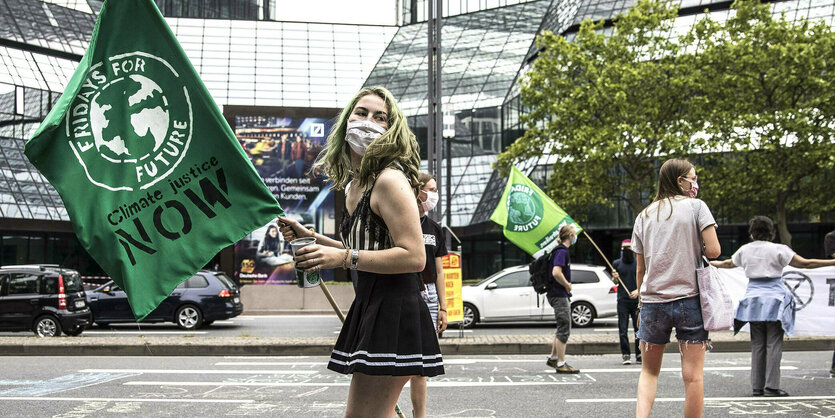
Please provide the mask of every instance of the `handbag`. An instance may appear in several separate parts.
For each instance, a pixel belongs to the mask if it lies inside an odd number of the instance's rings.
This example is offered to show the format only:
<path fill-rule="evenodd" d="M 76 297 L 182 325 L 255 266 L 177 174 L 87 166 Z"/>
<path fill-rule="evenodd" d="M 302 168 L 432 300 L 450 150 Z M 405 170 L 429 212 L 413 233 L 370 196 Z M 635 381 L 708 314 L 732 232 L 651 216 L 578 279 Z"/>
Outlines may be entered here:
<path fill-rule="evenodd" d="M 734 317 L 733 302 L 727 289 L 716 267 L 712 266 L 704 254 L 704 246 L 698 224 L 700 206 L 697 205 L 695 222 L 695 226 L 701 247 L 701 253 L 697 261 L 696 275 L 700 294 L 700 301 L 703 320 L 705 330 L 712 331 L 728 330 L 732 328 L 734 323 Z"/>

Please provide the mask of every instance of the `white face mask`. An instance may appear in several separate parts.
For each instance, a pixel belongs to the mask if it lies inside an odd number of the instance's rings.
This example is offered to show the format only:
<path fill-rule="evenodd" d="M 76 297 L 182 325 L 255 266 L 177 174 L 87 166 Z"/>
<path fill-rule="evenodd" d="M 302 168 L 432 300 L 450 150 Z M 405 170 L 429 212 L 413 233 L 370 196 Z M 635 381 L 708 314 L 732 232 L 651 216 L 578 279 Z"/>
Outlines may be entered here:
<path fill-rule="evenodd" d="M 435 208 L 439 200 L 439 194 L 436 192 L 428 191 L 424 191 L 427 197 L 426 200 L 421 202 L 421 206 L 424 212 L 429 212 Z"/>
<path fill-rule="evenodd" d="M 382 136 L 386 131 L 386 129 L 375 123 L 370 121 L 360 121 L 352 122 L 348 121 L 347 124 L 345 139 L 349 144 L 352 150 L 359 155 L 364 155 L 368 146 L 376 139 Z"/>

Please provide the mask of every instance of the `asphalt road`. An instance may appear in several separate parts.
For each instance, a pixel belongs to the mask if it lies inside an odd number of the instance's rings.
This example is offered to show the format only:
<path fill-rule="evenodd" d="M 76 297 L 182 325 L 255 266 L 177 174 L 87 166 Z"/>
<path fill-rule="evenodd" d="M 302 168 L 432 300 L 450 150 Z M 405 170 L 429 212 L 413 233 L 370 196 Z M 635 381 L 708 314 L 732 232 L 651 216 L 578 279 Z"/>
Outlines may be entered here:
<path fill-rule="evenodd" d="M 94 326 L 84 331 L 82 336 L 132 336 L 143 335 L 149 337 L 181 335 L 191 335 L 197 338 L 202 336 L 223 337 L 247 336 L 252 337 L 330 337 L 338 335 L 341 325 L 336 315 L 297 315 L 253 316 L 243 315 L 229 320 L 214 322 L 211 326 L 192 331 L 181 330 L 172 323 L 140 324 L 112 324 L 106 327 Z M 482 324 L 471 330 L 463 330 L 463 334 L 460 333 L 457 325 L 443 334 L 445 338 L 453 338 L 459 335 L 469 336 L 486 335 L 545 335 L 554 333 L 554 324 L 545 322 L 533 322 L 535 323 L 493 324 Z M 617 335 L 617 322 L 615 318 L 597 319 L 591 328 L 574 328 L 571 332 L 575 334 L 590 333 L 609 333 Z M 35 336 L 30 332 L 0 332 L 0 336 Z M 630 340 L 633 335 L 630 330 Z"/>
<path fill-rule="evenodd" d="M 88 417 L 163 416 L 188 417 L 223 416 L 340 417 L 344 410 L 350 378 L 326 370 L 324 357 L 5 357 L 0 365 L 0 400 L 3 416 L 74 418 Z M 634 395 L 640 366 L 621 366 L 618 355 L 572 356 L 568 361 L 583 371 L 577 375 L 558 375 L 544 365 L 544 356 L 445 356 L 446 375 L 429 380 L 429 417 L 539 417 L 629 416 L 634 414 Z M 782 388 L 794 395 L 787 398 L 750 398 L 748 353 L 708 353 L 705 369 L 705 417 L 724 417 L 732 415 L 765 416 L 830 417 L 835 415 L 835 380 L 828 375 L 831 352 L 785 352 L 782 365 Z M 678 355 L 667 353 L 661 377 L 653 417 L 681 416 L 683 389 Z M 399 406 L 407 413 L 412 409 L 407 389 L 399 399 Z"/>

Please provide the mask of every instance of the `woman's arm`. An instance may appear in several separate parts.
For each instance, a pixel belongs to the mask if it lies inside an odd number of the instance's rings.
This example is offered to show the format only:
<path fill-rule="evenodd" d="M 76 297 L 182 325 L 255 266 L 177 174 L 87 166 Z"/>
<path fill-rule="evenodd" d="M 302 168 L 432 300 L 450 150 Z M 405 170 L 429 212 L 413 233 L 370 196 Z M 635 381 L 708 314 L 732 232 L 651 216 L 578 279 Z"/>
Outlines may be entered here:
<path fill-rule="evenodd" d="M 715 259 L 721 255 L 721 249 L 716 232 L 715 225 L 710 225 L 701 231 L 702 240 L 705 246 L 704 251 L 705 256 L 710 259 Z"/>
<path fill-rule="evenodd" d="M 436 283 L 436 289 L 438 296 L 439 313 L 438 314 L 438 333 L 443 332 L 447 327 L 447 322 L 448 324 L 446 308 L 447 309 L 445 294 L 445 282 L 442 259 L 441 257 L 435 257 L 435 265 L 437 274 Z"/>
<path fill-rule="evenodd" d="M 720 261 L 713 260 L 715 261 L 710 261 L 710 264 L 718 268 L 734 268 L 736 267 L 733 262 L 731 258 L 726 260 Z"/>
<path fill-rule="evenodd" d="M 646 267 L 644 257 L 642 253 L 635 253 L 636 265 L 636 292 L 638 292 L 639 306 L 640 304 L 640 291 L 646 271 Z"/>
<path fill-rule="evenodd" d="M 297 238 L 311 237 L 315 237 L 317 244 L 336 248 L 340 249 L 344 249 L 342 242 L 333 239 L 321 234 L 313 233 L 298 222 L 292 219 L 278 216 L 277 218 L 280 228 L 280 232 L 284 235 L 284 240 L 289 242 Z"/>
<path fill-rule="evenodd" d="M 835 266 L 835 259 L 828 260 L 818 259 L 806 259 L 796 254 L 795 254 L 792 259 L 789 265 L 793 267 L 811 269 L 830 266 Z"/>

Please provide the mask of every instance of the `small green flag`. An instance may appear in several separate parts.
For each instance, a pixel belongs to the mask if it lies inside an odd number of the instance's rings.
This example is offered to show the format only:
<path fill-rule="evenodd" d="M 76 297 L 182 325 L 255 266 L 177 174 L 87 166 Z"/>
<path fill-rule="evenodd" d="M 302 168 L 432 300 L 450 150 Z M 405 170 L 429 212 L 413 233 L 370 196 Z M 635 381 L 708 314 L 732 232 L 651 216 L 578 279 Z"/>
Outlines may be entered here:
<path fill-rule="evenodd" d="M 505 188 L 499 204 L 489 219 L 503 226 L 503 233 L 508 239 L 530 255 L 534 255 L 545 249 L 549 249 L 555 245 L 560 228 L 567 224 L 573 225 L 578 234 L 583 230 L 570 216 L 542 191 L 526 176 L 514 166 L 513 166 Z"/>
<path fill-rule="evenodd" d="M 126 293 L 135 317 L 140 321 L 158 306 L 178 284 L 192 276 L 222 249 L 284 212 L 257 174 L 219 110 L 152 0 L 108 0 L 103 3 L 89 46 L 66 89 L 25 148 L 25 154 L 60 194 L 81 244 Z"/>

